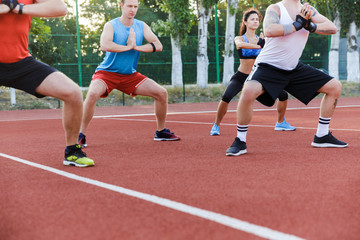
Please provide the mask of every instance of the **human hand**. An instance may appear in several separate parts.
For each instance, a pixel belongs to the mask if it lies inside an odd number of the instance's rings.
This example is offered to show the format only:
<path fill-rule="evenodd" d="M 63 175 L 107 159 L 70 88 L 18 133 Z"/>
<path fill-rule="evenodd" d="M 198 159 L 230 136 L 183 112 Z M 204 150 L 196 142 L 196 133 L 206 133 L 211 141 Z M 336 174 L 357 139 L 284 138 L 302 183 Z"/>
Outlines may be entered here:
<path fill-rule="evenodd" d="M 133 49 L 136 47 L 136 35 L 134 30 L 132 29 L 134 28 L 130 28 L 129 34 L 127 42 L 127 46 L 130 46 L 132 50 Z"/>
<path fill-rule="evenodd" d="M 311 19 L 311 17 L 313 13 L 311 9 L 311 5 L 310 7 L 309 3 L 305 3 L 300 11 L 299 15 L 303 18 L 307 20 Z"/>

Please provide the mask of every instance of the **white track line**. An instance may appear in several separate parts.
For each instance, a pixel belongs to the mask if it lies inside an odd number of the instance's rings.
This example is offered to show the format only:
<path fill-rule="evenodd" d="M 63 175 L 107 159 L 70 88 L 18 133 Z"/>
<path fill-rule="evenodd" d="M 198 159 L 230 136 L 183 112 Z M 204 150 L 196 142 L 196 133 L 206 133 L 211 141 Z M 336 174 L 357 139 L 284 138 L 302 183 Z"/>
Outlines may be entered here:
<path fill-rule="evenodd" d="M 143 119 L 138 119 L 120 118 L 106 118 L 107 120 L 111 120 L 130 121 L 149 122 L 156 122 L 156 120 L 154 119 L 147 119 L 149 120 Z M 179 121 L 168 121 L 168 120 L 165 122 L 170 123 L 190 124 L 207 125 L 211 125 L 214 123 L 206 122 L 199 122 Z M 330 128 L 331 131 L 343 131 L 360 132 L 360 129 L 338 129 Z M 251 124 L 248 126 L 253 127 L 259 127 L 270 128 L 274 128 L 274 125 L 253 125 Z M 315 130 L 318 128 L 304 127 L 298 127 L 297 125 L 297 129 L 304 129 L 311 130 Z M 220 124 L 223 126 L 236 126 L 236 124 L 222 123 Z"/>
<path fill-rule="evenodd" d="M 205 219 L 245 232 L 268 239 L 277 240 L 302 240 L 302 238 L 273 230 L 272 229 L 260 226 L 244 221 L 224 215 L 206 210 L 198 208 L 174 201 L 167 199 L 121 187 L 80 176 L 60 170 L 16 157 L 1 153 L 0 154 L 1 157 L 5 158 L 56 174 L 61 176 L 109 190 L 133 197 L 157 204 L 168 208 L 192 215 Z"/>
<path fill-rule="evenodd" d="M 95 118 L 107 118 L 126 117 L 145 116 L 153 116 L 156 114 L 154 113 L 147 113 L 143 114 L 129 114 L 109 115 L 99 115 L 92 117 Z M 211 113 L 215 113 L 218 111 L 214 110 L 210 110 L 212 111 L 203 111 L 183 112 L 170 112 L 166 114 L 169 115 L 173 115 L 192 114 L 198 114 Z M 320 109 L 320 107 L 299 107 L 297 108 L 288 108 L 285 110 L 303 110 L 316 109 Z M 260 109 L 253 109 L 254 112 L 273 111 L 277 111 L 277 109 L 275 108 L 262 108 Z M 343 106 L 338 106 L 335 108 L 345 108 L 360 107 L 360 105 L 347 105 Z M 236 112 L 236 110 L 228 110 L 228 112 Z"/>
<path fill-rule="evenodd" d="M 49 117 L 40 117 L 42 118 L 31 116 L 30 117 L 26 117 L 22 119 L 7 119 L 9 120 L 0 119 L 0 122 L 13 122 L 20 121 L 39 120 L 54 120 L 63 118 L 61 116 Z M 128 114 L 106 115 L 96 115 L 92 118 L 109 118 L 126 117 L 147 116 L 153 116 L 156 114 L 152 113 L 145 113 L 143 114 Z M 216 109 L 211 111 L 205 111 L 183 112 L 168 112 L 167 115 L 173 115 L 192 114 L 201 114 L 212 113 L 216 113 Z M 287 111 L 292 110 L 305 110 L 314 109 L 318 109 L 321 107 L 299 107 L 295 108 L 287 108 Z M 259 108 L 253 110 L 254 112 L 271 111 L 276 111 L 276 108 Z M 338 106 L 335 108 L 345 108 L 360 107 L 360 105 L 346 105 L 342 106 Z M 228 112 L 236 112 L 236 110 L 228 110 Z M 1 118 L 1 113 L 0 116 Z"/>

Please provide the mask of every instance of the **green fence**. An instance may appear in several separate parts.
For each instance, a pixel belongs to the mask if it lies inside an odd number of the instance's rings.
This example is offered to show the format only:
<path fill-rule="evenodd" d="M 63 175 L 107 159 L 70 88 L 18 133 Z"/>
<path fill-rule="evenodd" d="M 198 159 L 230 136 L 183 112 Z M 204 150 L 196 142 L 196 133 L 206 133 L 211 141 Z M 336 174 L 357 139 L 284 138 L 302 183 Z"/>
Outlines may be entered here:
<path fill-rule="evenodd" d="M 163 45 L 163 51 L 155 53 L 141 53 L 137 70 L 143 74 L 155 80 L 160 84 L 171 85 L 171 42 L 169 37 L 161 37 L 159 38 Z M 79 63 L 77 55 L 76 35 L 63 35 L 57 34 L 52 36 L 55 42 L 68 45 L 64 52 L 59 54 L 51 64 L 56 68 L 63 72 L 77 83 L 79 83 Z M 100 36 L 81 35 L 81 42 L 86 42 L 85 46 L 81 46 L 81 52 L 82 86 L 87 87 L 96 68 L 103 58 L 104 53 L 99 50 L 99 40 Z M 315 67 L 327 70 L 328 66 L 328 37 L 319 35 L 311 35 L 302 57 L 302 61 Z M 196 84 L 196 80 L 197 36 L 190 36 L 186 45 L 182 47 L 183 77 L 185 84 Z M 224 36 L 218 37 L 219 45 L 219 52 L 216 52 L 215 42 L 216 42 L 215 36 L 209 36 L 208 41 L 209 75 L 209 83 L 217 83 L 216 55 L 218 54 L 220 62 L 220 80 L 222 75 L 224 48 Z M 236 51 L 234 54 L 235 59 L 234 70 L 236 70 L 239 64 L 239 60 Z M 41 56 L 35 56 L 41 59 Z"/>

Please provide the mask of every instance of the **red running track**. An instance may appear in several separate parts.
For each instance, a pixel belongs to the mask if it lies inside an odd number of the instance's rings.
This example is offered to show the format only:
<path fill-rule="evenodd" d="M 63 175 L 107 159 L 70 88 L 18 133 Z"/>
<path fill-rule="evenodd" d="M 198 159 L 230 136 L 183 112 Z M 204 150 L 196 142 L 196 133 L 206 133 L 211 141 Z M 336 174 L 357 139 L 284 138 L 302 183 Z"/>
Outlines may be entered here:
<path fill-rule="evenodd" d="M 2 141 L 0 147 L 0 236 L 0 240 L 43 239 L 248 239 L 311 239 L 317 240 L 360 239 L 360 142 L 360 98 L 341 98 L 330 125 L 334 135 L 350 145 L 345 149 L 324 149 L 312 148 L 310 144 L 316 131 L 319 112 L 319 98 L 307 106 L 290 99 L 286 116 L 287 121 L 299 128 L 294 132 L 274 132 L 276 113 L 275 108 L 266 108 L 256 103 L 254 114 L 248 133 L 248 154 L 237 157 L 225 157 L 225 151 L 231 144 L 236 134 L 236 103 L 232 102 L 221 126 L 221 136 L 208 136 L 218 103 L 180 104 L 169 105 L 168 127 L 183 138 L 178 142 L 153 142 L 155 126 L 152 106 L 97 108 L 96 117 L 91 124 L 87 135 L 89 147 L 85 150 L 95 161 L 96 167 L 83 169 L 61 166 L 64 147 L 64 135 L 61 125 L 61 110 L 0 111 L 0 128 Z M 207 210 L 208 219 L 200 214 L 198 209 Z M 151 194 L 164 199 L 155 199 L 155 203 L 149 201 Z M 144 198 L 129 195 L 147 193 Z M 123 192 L 131 189 L 137 192 Z M 175 202 L 185 204 L 178 206 Z"/>

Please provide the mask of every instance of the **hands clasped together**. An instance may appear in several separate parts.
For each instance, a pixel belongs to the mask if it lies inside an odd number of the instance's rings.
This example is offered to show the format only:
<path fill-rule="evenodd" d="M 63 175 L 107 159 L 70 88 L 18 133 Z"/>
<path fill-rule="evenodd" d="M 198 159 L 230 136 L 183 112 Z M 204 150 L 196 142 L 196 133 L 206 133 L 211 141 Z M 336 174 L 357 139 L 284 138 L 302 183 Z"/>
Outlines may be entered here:
<path fill-rule="evenodd" d="M 305 3 L 302 8 L 299 14 L 297 16 L 296 14 L 296 19 L 294 23 L 293 24 L 296 30 L 297 31 L 303 28 L 304 28 L 310 32 L 312 32 L 312 33 L 316 31 L 317 25 L 311 21 L 311 18 L 314 13 L 311 7 L 308 3 Z"/>

